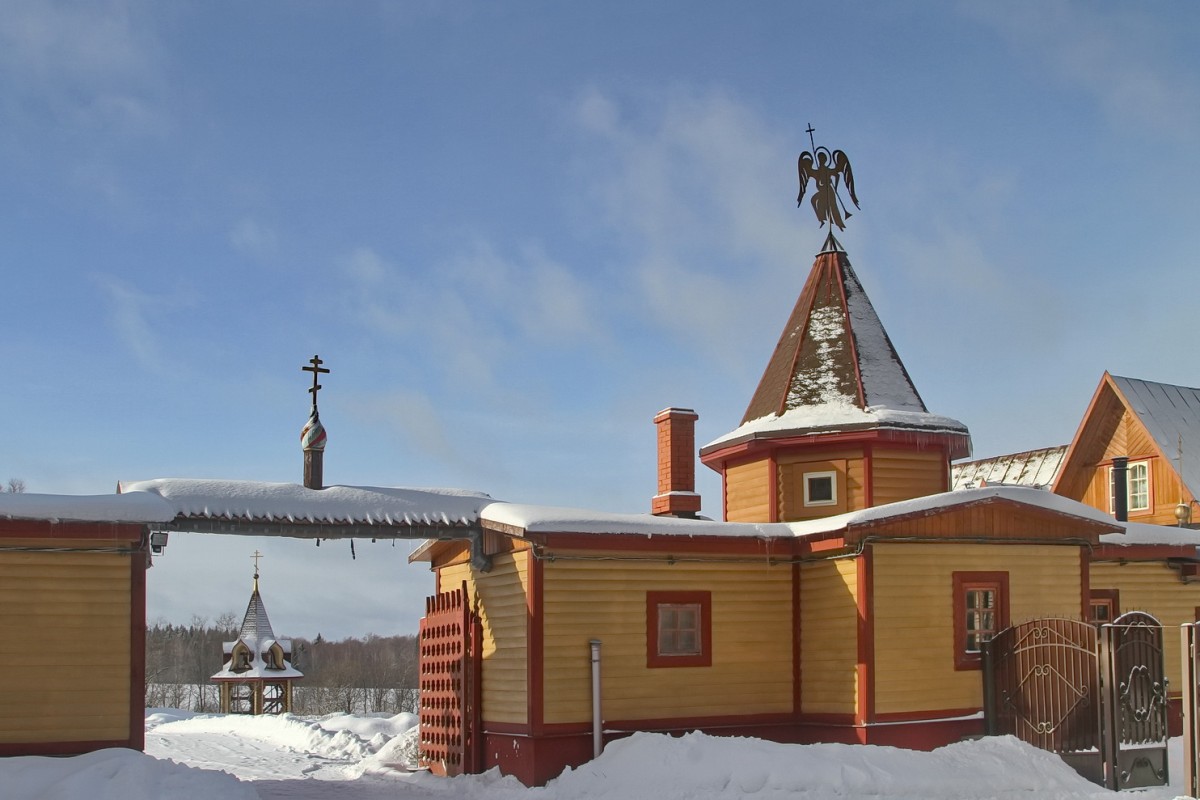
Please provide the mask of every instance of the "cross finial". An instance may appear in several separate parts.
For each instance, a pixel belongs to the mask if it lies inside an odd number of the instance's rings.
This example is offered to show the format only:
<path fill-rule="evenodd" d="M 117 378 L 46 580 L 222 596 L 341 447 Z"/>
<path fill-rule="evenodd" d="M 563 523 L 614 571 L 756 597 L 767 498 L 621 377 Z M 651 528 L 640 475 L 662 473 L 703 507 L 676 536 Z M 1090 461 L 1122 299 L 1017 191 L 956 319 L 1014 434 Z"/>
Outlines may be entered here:
<path fill-rule="evenodd" d="M 313 386 L 308 391 L 312 394 L 313 402 L 313 408 L 315 409 L 317 405 L 317 393 L 322 387 L 318 382 L 319 374 L 331 372 L 328 368 L 324 368 L 320 366 L 323 363 L 318 354 L 308 361 L 312 366 L 303 366 L 301 370 L 313 372 Z"/>
<path fill-rule="evenodd" d="M 259 559 L 264 556 L 256 549 L 251 557 L 255 563 L 255 578 L 259 577 L 258 576 L 259 570 L 258 565 Z"/>

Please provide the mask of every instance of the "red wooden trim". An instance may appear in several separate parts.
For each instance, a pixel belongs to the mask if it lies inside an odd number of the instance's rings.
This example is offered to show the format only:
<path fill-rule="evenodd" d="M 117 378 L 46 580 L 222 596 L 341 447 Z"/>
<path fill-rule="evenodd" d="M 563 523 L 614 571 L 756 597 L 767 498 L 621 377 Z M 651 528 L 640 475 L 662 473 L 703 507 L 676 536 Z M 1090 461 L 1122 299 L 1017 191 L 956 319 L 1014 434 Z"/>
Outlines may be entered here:
<path fill-rule="evenodd" d="M 723 467 L 719 470 L 721 481 L 721 520 L 728 520 L 728 498 L 727 475 L 727 470 Z"/>
<path fill-rule="evenodd" d="M 521 723 L 495 722 L 484 719 L 481 723 L 481 733 L 486 734 L 492 733 L 508 735 L 527 736 L 530 734 L 529 724 Z M 592 730 L 590 722 L 586 724 L 588 731 Z"/>
<path fill-rule="evenodd" d="M 911 722 L 942 722 L 952 719 L 972 716 L 981 713 L 981 707 L 969 707 L 967 708 L 939 709 L 926 711 L 892 712 L 877 715 L 875 722 L 880 723 Z"/>
<path fill-rule="evenodd" d="M 775 453 L 772 452 L 768 458 L 768 517 L 767 522 L 773 523 L 780 521 L 779 498 L 779 467 Z"/>
<path fill-rule="evenodd" d="M 802 680 L 801 643 L 802 621 L 800 600 L 801 596 L 801 573 L 799 564 L 793 564 L 791 585 L 792 677 L 793 684 L 792 691 L 793 699 L 792 704 L 793 714 L 800 714 L 802 707 Z"/>
<path fill-rule="evenodd" d="M 140 524 L 97 522 L 53 522 L 46 520 L 15 520 L 0 520 L 0 539 L 15 538 L 45 538 L 112 541 L 127 544 L 141 543 L 145 526 Z"/>
<path fill-rule="evenodd" d="M 874 477 L 873 473 L 874 461 L 874 443 L 866 443 L 863 447 L 864 485 L 864 506 L 868 508 L 874 507 Z"/>
<path fill-rule="evenodd" d="M 529 585 L 527 598 L 528 646 L 527 682 L 529 698 L 529 730 L 532 735 L 541 735 L 544 716 L 543 678 L 544 674 L 544 629 L 543 624 L 544 594 L 543 589 L 544 563 L 530 552 L 529 577 Z"/>
<path fill-rule="evenodd" d="M 1090 620 L 1090 601 L 1091 597 L 1090 582 L 1090 563 L 1088 554 L 1085 548 L 1080 548 L 1080 555 L 1081 614 L 1081 619 L 1086 620 Z"/>
<path fill-rule="evenodd" d="M 646 612 L 647 668 L 711 667 L 712 662 L 712 604 L 710 591 L 646 591 Z M 659 654 L 658 629 L 658 614 L 660 604 L 698 604 L 700 608 L 700 653 L 695 655 L 663 655 Z"/>
<path fill-rule="evenodd" d="M 1169 558 L 1196 559 L 1196 546 L 1176 545 L 1158 545 L 1148 544 L 1123 546 L 1102 544 L 1092 549 L 1091 562 L 1108 561 L 1149 561 L 1164 560 Z"/>
<path fill-rule="evenodd" d="M 977 670 L 981 668 L 981 653 L 966 653 L 965 590 L 969 587 L 994 585 L 998 592 L 995 627 L 996 632 L 1009 627 L 1009 573 L 1005 571 L 956 571 L 952 573 L 954 628 L 954 666 L 956 670 Z"/>
<path fill-rule="evenodd" d="M 87 740 L 89 741 L 52 742 L 0 743 L 0 757 L 17 756 L 68 756 L 79 755 L 109 748 L 130 748 L 130 743 L 125 740 Z M 144 714 L 140 725 L 144 728 Z"/>
<path fill-rule="evenodd" d="M 858 620 L 857 625 L 857 671 L 859 696 L 856 703 L 855 718 L 856 723 L 867 724 L 874 721 L 875 707 L 874 664 L 875 659 L 874 644 L 873 599 L 873 564 L 872 547 L 866 546 L 856 560 Z"/>
<path fill-rule="evenodd" d="M 946 451 L 951 449 L 951 440 L 967 438 L 959 434 L 931 431 L 916 431 L 888 428 L 864 428 L 825 433 L 803 434 L 787 436 L 752 438 L 700 454 L 702 464 L 719 471 L 723 465 L 738 461 L 749 461 L 768 452 L 779 450 L 809 450 L 822 447 L 837 447 L 874 442 L 886 444 L 891 449 L 930 450 L 933 444 L 918 445 L 910 440 L 913 435 L 922 435 L 941 442 L 941 450 Z"/>
<path fill-rule="evenodd" d="M 852 713 L 803 713 L 797 716 L 796 720 L 798 724 L 813 725 L 844 726 L 853 726 L 855 723 L 855 715 Z"/>
<path fill-rule="evenodd" d="M 130 690 L 129 748 L 144 750 L 145 737 L 146 659 L 146 574 L 149 556 L 144 549 L 130 555 Z"/>
<path fill-rule="evenodd" d="M 798 540 L 782 538 L 768 540 L 756 537 L 702 536 L 682 536 L 670 534 L 650 535 L 639 533 L 601 535 L 585 533 L 535 532 L 527 534 L 529 541 L 558 551 L 577 550 L 589 551 L 608 550 L 670 554 L 754 555 L 779 558 L 796 555 L 803 549 Z"/>
<path fill-rule="evenodd" d="M 635 719 L 604 720 L 605 728 L 610 733 L 626 733 L 640 731 L 673 731 L 760 726 L 773 726 L 790 725 L 795 722 L 795 716 L 788 713 L 679 717 Z M 546 725 L 544 733 L 546 737 L 575 735 L 591 731 L 591 723 L 582 722 L 578 723 L 555 723 Z"/>

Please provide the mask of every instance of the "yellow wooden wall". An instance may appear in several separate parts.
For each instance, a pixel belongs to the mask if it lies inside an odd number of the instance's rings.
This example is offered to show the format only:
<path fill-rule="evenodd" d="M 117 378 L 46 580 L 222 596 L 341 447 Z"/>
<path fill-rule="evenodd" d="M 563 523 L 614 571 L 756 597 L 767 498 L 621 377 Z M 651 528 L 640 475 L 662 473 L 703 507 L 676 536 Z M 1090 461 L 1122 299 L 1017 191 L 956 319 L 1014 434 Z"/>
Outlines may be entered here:
<path fill-rule="evenodd" d="M 779 457 L 779 491 L 780 519 L 784 521 L 807 519 L 829 516 L 865 507 L 866 501 L 865 480 L 865 465 L 861 448 L 842 448 L 837 450 L 814 451 Z M 839 502 L 836 506 L 804 507 L 804 472 L 831 470 L 837 472 L 837 486 Z"/>
<path fill-rule="evenodd" d="M 1196 621 L 1196 608 L 1200 606 L 1200 584 L 1185 584 L 1179 579 L 1179 574 L 1162 562 L 1144 562 L 1120 564 L 1113 562 L 1101 562 L 1090 565 L 1090 589 L 1117 589 L 1119 593 L 1120 612 L 1145 611 L 1157 618 L 1164 628 L 1164 658 L 1171 696 L 1178 696 L 1182 688 L 1179 624 Z"/>
<path fill-rule="evenodd" d="M 948 491 L 947 479 L 948 471 L 945 453 L 940 451 L 914 450 L 890 450 L 878 448 L 873 451 L 872 462 L 873 490 L 873 503 L 877 506 L 940 493 Z"/>
<path fill-rule="evenodd" d="M 586 561 L 561 559 L 544 562 L 544 722 L 549 723 L 587 722 L 591 716 L 590 639 L 601 640 L 603 713 L 608 721 L 791 712 L 792 704 L 791 567 L 787 565 L 645 561 Z M 712 606 L 712 667 L 647 668 L 646 591 L 685 591 L 710 590 Z"/>
<path fill-rule="evenodd" d="M 1059 616 L 1079 620 L 1081 613 L 1081 555 L 1079 547 L 1045 545 L 874 543 L 873 552 L 875 663 L 875 709 L 877 714 L 974 708 L 982 706 L 981 676 L 978 670 L 955 670 L 952 575 L 954 571 L 1008 571 L 1010 623 L 1014 624 L 1034 618 Z"/>
<path fill-rule="evenodd" d="M 724 480 L 725 502 L 725 517 L 728 522 L 764 522 L 770 520 L 770 461 L 765 458 L 760 460 L 731 467 L 726 470 Z"/>
<path fill-rule="evenodd" d="M 0 743 L 128 741 L 130 737 L 131 625 L 131 558 L 130 554 L 6 552 L 0 552 Z"/>
<path fill-rule="evenodd" d="M 486 574 L 472 569 L 468 562 L 440 568 L 440 585 L 443 592 L 458 588 L 464 579 L 481 620 L 483 671 L 482 675 L 483 717 L 485 722 L 524 724 L 528 722 L 528 618 L 526 601 L 529 584 L 529 550 L 493 555 L 493 569 Z"/>
<path fill-rule="evenodd" d="M 800 585 L 801 712 L 812 714 L 827 713 L 852 714 L 856 709 L 857 685 L 857 576 L 856 561 L 850 558 L 801 564 Z"/>

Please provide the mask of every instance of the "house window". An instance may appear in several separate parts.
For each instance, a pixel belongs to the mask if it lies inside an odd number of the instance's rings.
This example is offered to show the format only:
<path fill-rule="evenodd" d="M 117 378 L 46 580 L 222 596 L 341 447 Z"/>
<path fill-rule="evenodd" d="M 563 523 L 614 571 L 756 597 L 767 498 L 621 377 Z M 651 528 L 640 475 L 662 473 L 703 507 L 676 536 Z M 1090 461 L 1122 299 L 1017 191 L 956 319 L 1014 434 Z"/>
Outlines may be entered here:
<path fill-rule="evenodd" d="M 678 667 L 711 666 L 712 660 L 711 592 L 703 591 L 647 591 L 647 667 Z"/>
<path fill-rule="evenodd" d="M 1129 513 L 1151 511 L 1150 474 L 1148 461 L 1130 462 L 1127 467 L 1127 509 Z M 1115 513 L 1115 505 L 1113 479 L 1113 471 L 1110 465 L 1109 470 L 1109 514 Z"/>
<path fill-rule="evenodd" d="M 954 598 L 955 669 L 979 669 L 982 644 L 1009 625 L 1008 604 L 1008 572 L 954 572 L 952 581 Z"/>
<path fill-rule="evenodd" d="M 1089 621 L 1097 625 L 1111 623 L 1119 614 L 1119 590 L 1111 589 L 1096 589 L 1090 591 L 1089 604 Z"/>
<path fill-rule="evenodd" d="M 837 473 L 833 471 L 823 471 L 819 472 L 807 472 L 803 474 L 804 506 L 824 506 L 837 504 L 837 484 L 836 479 Z"/>

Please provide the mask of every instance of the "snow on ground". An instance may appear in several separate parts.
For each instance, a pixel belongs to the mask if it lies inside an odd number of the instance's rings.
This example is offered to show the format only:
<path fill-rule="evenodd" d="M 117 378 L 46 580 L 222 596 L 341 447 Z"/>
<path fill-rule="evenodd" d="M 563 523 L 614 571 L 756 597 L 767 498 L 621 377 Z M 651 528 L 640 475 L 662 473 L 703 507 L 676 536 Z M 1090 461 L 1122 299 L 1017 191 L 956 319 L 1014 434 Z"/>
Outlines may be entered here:
<path fill-rule="evenodd" d="M 166 709 L 147 710 L 146 754 L 110 749 L 74 758 L 15 757 L 0 760 L 0 796 L 8 800 L 353 800 L 729 800 L 843 800 L 850 797 L 883 800 L 997 800 L 1020 797 L 1041 800 L 1113 800 L 1120 796 L 1085 781 L 1056 757 L 1004 736 L 960 743 L 927 753 L 892 748 L 827 744 L 803 746 L 693 734 L 677 738 L 645 733 L 609 743 L 601 758 L 565 773 L 544 788 L 530 789 L 495 772 L 443 780 L 422 772 L 410 772 L 416 729 L 412 714 L 372 717 L 337 715 L 319 718 L 204 715 Z M 1143 800 L 1165 800 L 1181 793 L 1180 744 L 1172 741 L 1172 786 L 1123 796 Z"/>

